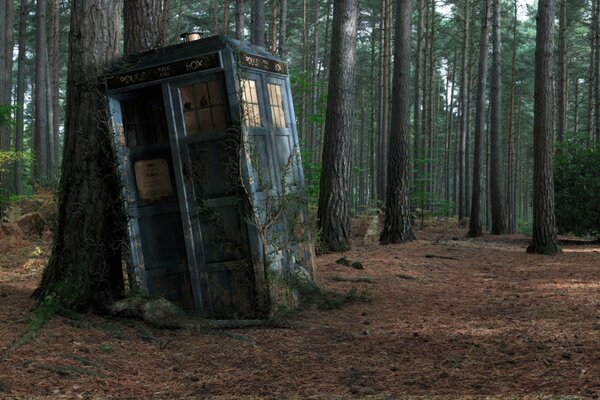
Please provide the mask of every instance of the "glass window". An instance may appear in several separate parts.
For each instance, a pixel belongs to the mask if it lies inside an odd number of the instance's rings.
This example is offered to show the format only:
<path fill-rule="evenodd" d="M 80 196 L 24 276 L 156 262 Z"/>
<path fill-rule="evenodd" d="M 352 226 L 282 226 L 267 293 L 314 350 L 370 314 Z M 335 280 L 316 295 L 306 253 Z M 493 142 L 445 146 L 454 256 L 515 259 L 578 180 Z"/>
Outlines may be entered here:
<path fill-rule="evenodd" d="M 212 80 L 214 81 L 203 82 L 179 88 L 184 115 L 184 121 L 187 135 L 193 135 L 211 132 L 216 132 L 224 130 L 227 126 L 222 91 L 223 90 L 221 80 Z"/>
<path fill-rule="evenodd" d="M 244 112 L 244 120 L 247 126 L 252 127 L 257 127 L 262 126 L 256 84 L 256 80 L 242 80 L 242 100 Z"/>
<path fill-rule="evenodd" d="M 281 85 L 269 83 L 267 84 L 268 90 L 270 107 L 272 118 L 272 123 L 275 128 L 286 128 L 287 126 L 285 116 L 284 106 L 282 94 Z"/>
<path fill-rule="evenodd" d="M 120 101 L 121 113 L 126 143 L 128 147 L 132 147 L 144 145 L 167 143 L 169 139 L 166 117 L 162 94 L 160 87 L 150 87 L 144 89 L 138 90 L 129 94 L 128 98 Z"/>

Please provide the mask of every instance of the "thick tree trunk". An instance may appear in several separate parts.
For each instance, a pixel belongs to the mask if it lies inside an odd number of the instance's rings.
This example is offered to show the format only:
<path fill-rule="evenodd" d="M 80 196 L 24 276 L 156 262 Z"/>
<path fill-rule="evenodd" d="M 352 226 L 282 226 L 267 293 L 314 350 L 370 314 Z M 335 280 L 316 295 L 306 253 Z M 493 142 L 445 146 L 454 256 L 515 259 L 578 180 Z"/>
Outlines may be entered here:
<path fill-rule="evenodd" d="M 502 136 L 502 121 L 501 60 L 500 0 L 493 0 L 493 39 L 491 101 L 490 100 L 491 114 L 490 139 L 490 199 L 492 223 L 491 234 L 505 234 L 507 229 L 506 204 L 502 190 L 503 172 L 501 163 L 502 155 L 501 134 Z"/>
<path fill-rule="evenodd" d="M 266 47 L 265 32 L 265 4 L 264 0 L 252 0 L 252 16 L 251 43 L 258 46 L 262 47 Z"/>
<path fill-rule="evenodd" d="M 327 112 L 324 138 L 318 214 L 318 225 L 321 230 L 323 244 L 329 251 L 344 251 L 350 249 L 350 209 L 351 157 L 351 136 L 353 121 L 354 75 L 358 10 L 358 0 L 335 0 L 334 7 L 332 42 L 337 44 L 331 47 L 331 64 L 329 80 Z"/>
<path fill-rule="evenodd" d="M 489 32 L 490 10 L 489 0 L 484 0 L 482 4 L 482 17 L 479 47 L 478 81 L 476 106 L 474 156 L 473 161 L 472 190 L 471 205 L 468 236 L 473 237 L 481 236 L 482 232 L 480 219 L 481 209 L 481 176 L 482 164 L 481 159 L 483 151 L 483 137 L 485 129 L 485 119 L 486 113 L 485 100 L 487 80 L 488 49 L 489 47 Z"/>
<path fill-rule="evenodd" d="M 134 54 L 141 51 L 163 46 L 165 42 L 165 34 L 162 23 L 164 0 L 126 0 L 124 3 L 124 36 L 125 40 L 124 45 L 125 55 Z"/>
<path fill-rule="evenodd" d="M 392 118 L 389 151 L 387 156 L 388 168 L 388 178 L 386 196 L 386 208 L 384 228 L 380 238 L 380 244 L 389 244 L 414 240 L 415 236 L 411 222 L 410 191 L 410 152 L 409 147 L 410 128 L 409 124 L 410 116 L 410 77 L 412 0 L 398 0 L 396 10 L 396 26 L 394 56 L 394 67 L 392 101 Z"/>
<path fill-rule="evenodd" d="M 553 127 L 553 79 L 553 38 L 555 11 L 555 0 L 539 0 L 538 6 L 535 63 L 534 119 L 534 143 L 533 232 L 532 241 L 527 250 L 529 252 L 545 254 L 553 254 L 560 251 L 557 240 L 555 213 L 553 167 L 553 140 L 554 136 Z"/>
<path fill-rule="evenodd" d="M 119 53 L 121 31 L 120 22 L 120 1 L 110 0 L 81 0 L 72 2 L 69 43 L 70 47 L 65 132 L 65 144 L 59 198 L 58 223 L 54 237 L 53 250 L 36 294 L 41 301 L 51 296 L 63 306 L 77 310 L 83 310 L 93 307 L 103 307 L 122 291 L 122 279 L 119 244 L 122 240 L 126 223 L 121 218 L 119 188 L 114 169 L 110 135 L 106 123 L 105 102 L 98 90 L 98 78 L 105 66 L 115 61 Z"/>

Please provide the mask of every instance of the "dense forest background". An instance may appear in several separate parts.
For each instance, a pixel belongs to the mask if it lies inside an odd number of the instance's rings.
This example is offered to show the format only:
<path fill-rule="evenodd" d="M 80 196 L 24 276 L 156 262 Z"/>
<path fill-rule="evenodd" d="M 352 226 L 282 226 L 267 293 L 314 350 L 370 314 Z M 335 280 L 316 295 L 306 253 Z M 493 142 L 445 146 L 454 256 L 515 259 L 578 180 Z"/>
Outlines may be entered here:
<path fill-rule="evenodd" d="M 411 160 L 411 199 L 414 216 L 457 216 L 459 221 L 470 215 L 475 142 L 477 90 L 482 53 L 480 32 L 488 2 L 419 0 L 415 3 L 412 25 L 410 156 Z M 61 165 L 70 5 L 70 1 L 1 1 L 0 31 L 6 34 L 0 45 L 0 82 L 2 201 L 57 186 Z M 317 205 L 326 113 L 333 14 L 333 0 L 271 1 L 266 2 L 165 0 L 162 19 L 155 23 L 166 31 L 167 44 L 179 43 L 179 34 L 185 31 L 200 31 L 207 35 L 222 34 L 250 39 L 254 28 L 262 33 L 265 47 L 289 63 L 307 186 L 311 203 Z M 482 223 L 491 230 L 493 202 L 502 202 L 506 212 L 507 232 L 530 232 L 532 223 L 535 23 L 535 4 L 513 1 L 497 1 L 499 15 L 489 52 L 500 61 L 482 72 L 499 77 L 484 93 L 481 184 Z M 558 226 L 563 230 L 583 234 L 599 229 L 594 222 L 594 189 L 599 185 L 593 172 L 599 158 L 594 144 L 600 140 L 600 36 L 597 0 L 560 0 L 556 14 L 553 105 L 557 155 L 556 182 Z M 351 206 L 353 214 L 372 212 L 382 207 L 385 200 L 387 159 L 392 117 L 391 109 L 394 32 L 396 3 L 389 0 L 362 0 L 359 12 L 354 83 L 353 127 L 350 132 L 352 165 Z M 500 128 L 496 135 L 490 128 L 493 114 L 489 99 L 496 85 L 501 101 Z M 256 25 L 256 12 L 262 13 Z"/>

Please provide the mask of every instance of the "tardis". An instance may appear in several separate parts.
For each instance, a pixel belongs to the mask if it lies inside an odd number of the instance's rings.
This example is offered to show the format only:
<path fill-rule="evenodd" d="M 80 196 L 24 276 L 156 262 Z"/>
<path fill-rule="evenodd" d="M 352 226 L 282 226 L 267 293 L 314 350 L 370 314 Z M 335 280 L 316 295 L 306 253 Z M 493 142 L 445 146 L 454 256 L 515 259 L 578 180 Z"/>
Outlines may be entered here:
<path fill-rule="evenodd" d="M 121 178 L 124 207 L 127 217 L 127 274 L 130 284 L 146 295 L 165 298 L 196 314 L 211 318 L 259 318 L 268 314 L 276 302 L 294 302 L 295 294 L 288 276 L 314 277 L 314 252 L 312 248 L 296 126 L 287 65 L 263 49 L 222 36 L 214 36 L 153 50 L 130 57 L 113 68 L 104 78 L 118 171 Z"/>

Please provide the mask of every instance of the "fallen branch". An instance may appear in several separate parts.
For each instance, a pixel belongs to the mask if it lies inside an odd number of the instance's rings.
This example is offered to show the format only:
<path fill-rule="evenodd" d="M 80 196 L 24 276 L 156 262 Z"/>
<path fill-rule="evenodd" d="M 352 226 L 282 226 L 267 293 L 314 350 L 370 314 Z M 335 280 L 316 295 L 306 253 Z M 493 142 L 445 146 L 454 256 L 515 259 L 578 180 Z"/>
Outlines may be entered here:
<path fill-rule="evenodd" d="M 429 258 L 437 258 L 449 260 L 460 260 L 459 258 L 450 256 L 446 256 L 430 254 L 425 254 L 424 257 Z"/>

